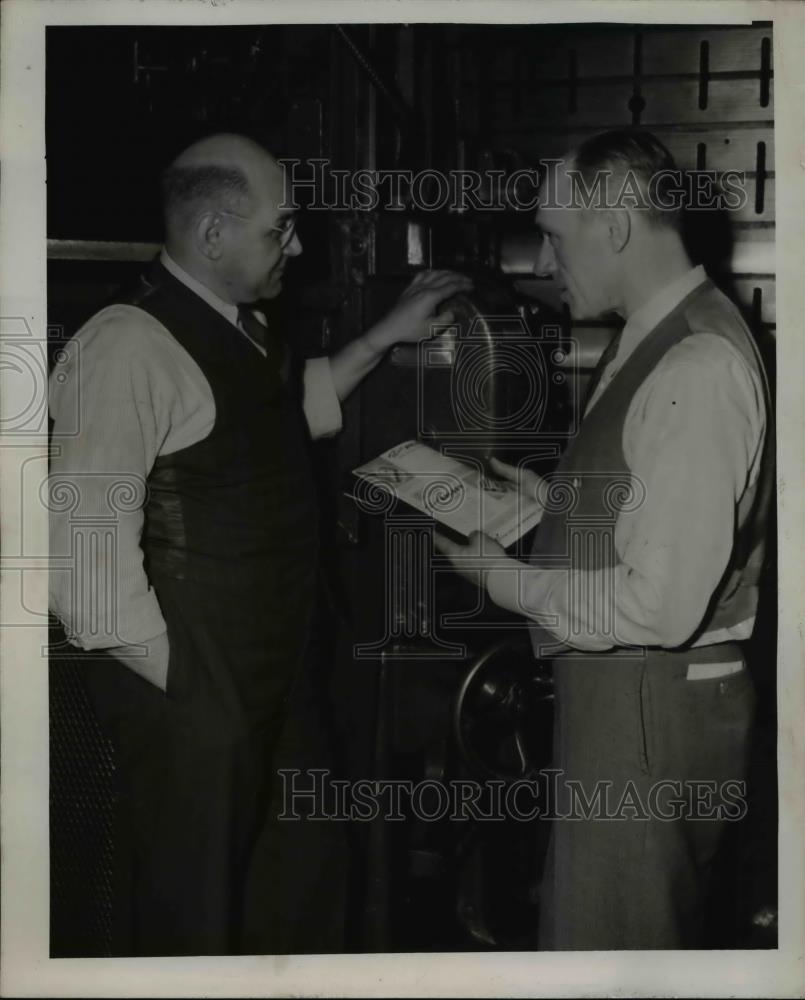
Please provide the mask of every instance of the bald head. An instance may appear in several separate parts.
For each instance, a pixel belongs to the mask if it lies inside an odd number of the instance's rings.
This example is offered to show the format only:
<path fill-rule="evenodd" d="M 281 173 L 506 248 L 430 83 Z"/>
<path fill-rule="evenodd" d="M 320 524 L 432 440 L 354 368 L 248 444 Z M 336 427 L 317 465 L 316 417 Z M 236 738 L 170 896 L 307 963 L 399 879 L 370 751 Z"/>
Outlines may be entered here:
<path fill-rule="evenodd" d="M 175 159 L 173 166 L 178 168 L 185 167 L 189 168 L 214 164 L 232 167 L 238 167 L 248 171 L 253 168 L 264 169 L 267 164 L 276 164 L 275 160 L 265 148 L 250 138 L 233 133 L 220 133 L 205 137 L 188 147 Z"/>
<path fill-rule="evenodd" d="M 281 207 L 284 190 L 284 174 L 276 159 L 255 141 L 241 135 L 221 133 L 207 137 L 184 150 L 164 173 L 165 247 L 173 261 L 226 302 L 241 304 L 271 298 L 280 293 L 282 276 L 287 259 L 301 253 L 301 243 L 290 227 L 291 238 L 283 238 L 283 234 L 293 223 L 292 212 Z"/>
<path fill-rule="evenodd" d="M 174 244 L 183 242 L 191 235 L 199 217 L 208 212 L 222 211 L 244 216 L 252 214 L 258 205 L 267 200 L 278 205 L 282 195 L 283 173 L 274 157 L 260 145 L 247 137 L 235 134 L 221 133 L 204 138 L 184 150 L 165 171 L 162 178 L 163 201 L 167 241 Z"/>

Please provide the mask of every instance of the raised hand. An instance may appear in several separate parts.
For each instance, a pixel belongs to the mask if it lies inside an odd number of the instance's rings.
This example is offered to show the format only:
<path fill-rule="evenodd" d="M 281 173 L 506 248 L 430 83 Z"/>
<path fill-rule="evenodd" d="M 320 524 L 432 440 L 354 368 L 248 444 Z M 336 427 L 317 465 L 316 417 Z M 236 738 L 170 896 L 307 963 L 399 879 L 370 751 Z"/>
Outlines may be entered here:
<path fill-rule="evenodd" d="M 473 286 L 471 279 L 456 272 L 445 270 L 420 271 L 403 292 L 389 313 L 377 324 L 376 331 L 381 334 L 387 344 L 406 342 L 413 343 L 430 336 L 434 324 L 448 324 L 455 317 L 450 309 L 436 314 L 436 306 L 458 293 L 470 290 Z"/>

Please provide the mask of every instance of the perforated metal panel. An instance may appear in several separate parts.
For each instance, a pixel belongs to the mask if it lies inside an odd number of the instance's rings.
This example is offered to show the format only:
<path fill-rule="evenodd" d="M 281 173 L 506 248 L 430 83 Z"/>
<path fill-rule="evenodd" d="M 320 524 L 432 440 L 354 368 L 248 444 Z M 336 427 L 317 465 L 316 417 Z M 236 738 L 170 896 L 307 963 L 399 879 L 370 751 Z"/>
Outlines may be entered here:
<path fill-rule="evenodd" d="M 67 658 L 61 651 L 51 656 L 49 674 L 50 742 L 50 845 L 51 903 L 50 945 L 52 957 L 90 957 L 111 955 L 112 929 L 113 818 L 115 769 L 113 748 L 99 728 L 82 682 L 80 660 L 76 657 Z M 59 648 L 63 639 L 56 627 L 51 629 L 51 650 Z"/>
<path fill-rule="evenodd" d="M 747 200 L 740 210 L 730 213 L 735 249 L 723 269 L 731 277 L 733 292 L 753 318 L 755 327 L 771 330 L 776 323 L 773 256 L 775 204 L 772 26 L 760 24 L 749 26 L 618 27 L 589 29 L 554 28 L 512 40 L 510 48 L 496 52 L 489 82 L 492 113 L 489 125 L 490 140 L 496 149 L 515 148 L 533 158 L 558 157 L 591 134 L 631 124 L 646 126 L 667 145 L 682 170 L 743 171 Z"/>

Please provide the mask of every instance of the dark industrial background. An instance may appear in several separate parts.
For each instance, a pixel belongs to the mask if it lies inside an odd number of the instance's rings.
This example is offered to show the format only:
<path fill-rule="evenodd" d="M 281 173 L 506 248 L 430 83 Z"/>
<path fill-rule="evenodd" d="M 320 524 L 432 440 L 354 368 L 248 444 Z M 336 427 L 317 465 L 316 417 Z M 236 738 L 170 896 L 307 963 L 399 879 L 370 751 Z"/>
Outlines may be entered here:
<path fill-rule="evenodd" d="M 190 141 L 216 130 L 246 132 L 283 157 L 328 159 L 334 169 L 517 169 L 560 154 L 586 135 L 626 124 L 646 125 L 662 139 L 684 169 L 744 171 L 749 199 L 737 214 L 702 213 L 688 220 L 691 253 L 742 306 L 773 374 L 775 333 L 772 27 L 452 25 L 49 28 L 47 33 L 48 329 L 54 348 L 141 270 L 161 242 L 158 182 L 160 170 Z M 521 624 L 486 608 L 502 628 L 438 631 L 432 623 L 444 611 L 472 616 L 473 594 L 458 578 L 440 578 L 439 593 L 411 600 L 405 585 L 426 561 L 430 536 L 417 520 L 370 517 L 344 495 L 348 471 L 409 436 L 459 440 L 444 373 L 424 382 L 410 352 L 394 351 L 345 406 L 343 434 L 318 446 L 332 620 L 321 643 L 319 688 L 332 703 L 340 772 L 349 777 L 516 777 L 545 763 L 550 731 L 550 672 L 524 652 Z M 614 329 L 607 322 L 571 324 L 549 282 L 530 274 L 531 213 L 481 211 L 418 213 L 410 207 L 394 212 L 302 212 L 298 226 L 305 253 L 289 267 L 276 317 L 307 356 L 335 350 L 380 316 L 410 278 L 414 266 L 456 267 L 475 275 L 489 302 L 506 302 L 544 348 L 545 466 L 557 460 L 577 398 Z M 546 824 L 525 825 L 417 824 L 412 820 L 392 829 L 380 822 L 352 830 L 347 946 L 355 951 L 529 948 L 534 934 L 538 876 Z M 107 955 L 109 947 L 113 755 L 93 721 L 72 656 L 54 630 L 51 666 L 51 954 Z M 760 715 L 750 778 L 751 810 L 725 850 L 710 935 L 712 947 L 774 947 L 776 939 L 775 590 L 773 571 L 766 586 L 751 662 L 760 693 Z M 490 384 L 490 424 L 517 400 L 517 384 Z M 401 553 L 399 580 L 388 582 L 390 551 Z M 486 362 L 494 369 L 494 340 L 488 339 Z"/>

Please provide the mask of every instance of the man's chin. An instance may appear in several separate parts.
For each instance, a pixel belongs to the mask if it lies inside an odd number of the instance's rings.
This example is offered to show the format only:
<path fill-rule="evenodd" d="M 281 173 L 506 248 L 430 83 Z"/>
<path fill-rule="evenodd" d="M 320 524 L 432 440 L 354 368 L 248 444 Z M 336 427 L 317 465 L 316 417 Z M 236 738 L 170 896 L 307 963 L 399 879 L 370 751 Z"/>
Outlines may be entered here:
<path fill-rule="evenodd" d="M 578 319 L 585 318 L 585 312 L 582 304 L 578 300 L 567 288 L 562 288 L 559 294 L 560 301 L 565 305 L 574 319 Z"/>
<path fill-rule="evenodd" d="M 588 304 L 584 302 L 579 302 L 572 296 L 566 293 L 563 297 L 563 300 L 567 306 L 571 316 L 574 321 L 591 321 L 599 319 L 602 315 L 600 310 L 597 311 Z"/>
<path fill-rule="evenodd" d="M 264 286 L 260 297 L 263 299 L 271 299 L 278 296 L 282 290 L 282 274 L 277 274 L 270 277 Z"/>

